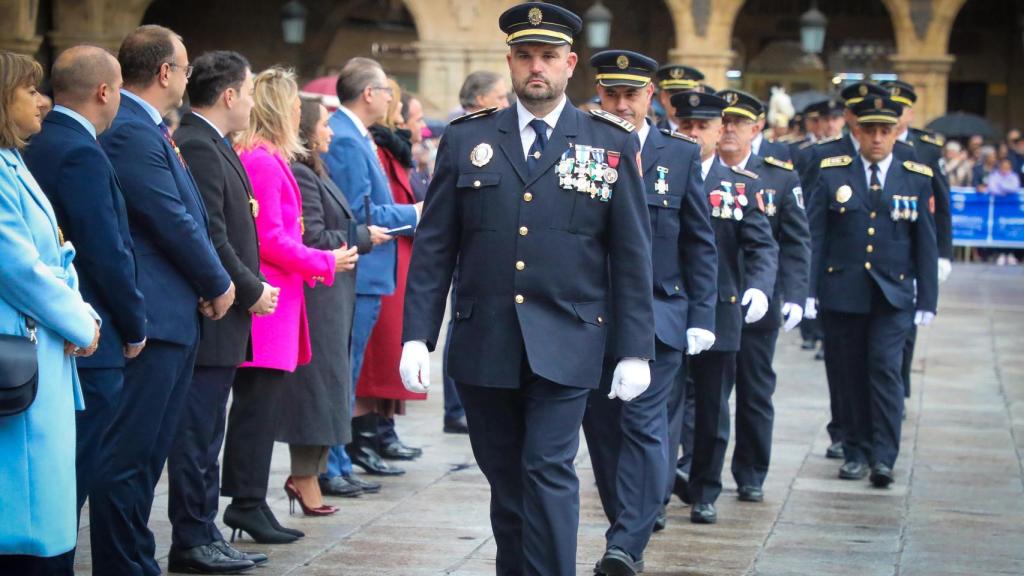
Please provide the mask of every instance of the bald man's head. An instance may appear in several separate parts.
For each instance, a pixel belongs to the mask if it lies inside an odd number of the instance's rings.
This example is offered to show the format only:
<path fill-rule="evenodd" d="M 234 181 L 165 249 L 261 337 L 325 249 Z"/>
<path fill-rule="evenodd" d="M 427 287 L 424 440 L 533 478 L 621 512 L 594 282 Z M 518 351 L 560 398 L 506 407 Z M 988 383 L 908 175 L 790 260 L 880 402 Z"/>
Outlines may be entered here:
<path fill-rule="evenodd" d="M 104 83 L 113 91 L 119 90 L 121 85 L 121 75 L 120 66 L 116 58 L 106 50 L 93 46 L 82 45 L 72 47 L 62 52 L 55 62 L 51 74 L 51 82 L 56 103 L 62 105 L 81 105 L 92 100 Z"/>

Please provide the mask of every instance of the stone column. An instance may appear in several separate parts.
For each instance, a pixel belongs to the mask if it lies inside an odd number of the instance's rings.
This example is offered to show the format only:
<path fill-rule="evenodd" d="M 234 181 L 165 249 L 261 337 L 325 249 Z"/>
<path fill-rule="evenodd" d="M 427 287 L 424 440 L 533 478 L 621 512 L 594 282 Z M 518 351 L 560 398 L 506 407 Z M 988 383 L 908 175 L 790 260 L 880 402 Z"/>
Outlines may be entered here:
<path fill-rule="evenodd" d="M 947 98 L 948 78 L 954 59 L 953 55 L 921 56 L 897 53 L 890 57 L 895 71 L 901 79 L 913 85 L 918 96 L 918 100 L 915 106 L 915 117 L 914 124 L 918 127 L 923 127 L 931 120 L 946 113 L 947 109 Z"/>
<path fill-rule="evenodd" d="M 39 0 L 0 0 L 0 22 L 4 23 L 0 28 L 0 50 L 4 50 L 23 54 L 34 55 L 38 50 L 42 41 L 42 36 L 36 34 L 39 6 Z"/>
<path fill-rule="evenodd" d="M 736 53 L 732 50 L 718 51 L 683 51 L 677 48 L 669 51 L 669 58 L 671 62 L 676 62 L 697 68 L 705 74 L 705 82 L 717 90 L 723 89 L 727 87 L 726 73 L 732 65 Z"/>
<path fill-rule="evenodd" d="M 458 93 L 461 83 L 467 72 L 468 55 L 464 47 L 451 43 L 421 41 L 416 43 L 420 63 L 419 82 L 419 95 L 426 112 L 432 115 L 445 116 L 458 102 Z"/>
<path fill-rule="evenodd" d="M 726 72 L 732 64 L 735 54 L 731 48 L 733 29 L 737 15 L 745 0 L 665 0 L 675 29 L 676 46 L 669 52 L 670 61 L 695 67 L 703 72 L 707 83 L 717 89 L 722 89 L 727 85 Z"/>
<path fill-rule="evenodd" d="M 99 46 L 115 52 L 125 36 L 139 25 L 151 0 L 127 0 L 119 2 L 109 2 L 105 0 L 54 0 L 54 29 L 48 35 L 54 50 L 54 54 L 58 54 L 67 48 L 79 44 L 90 44 Z"/>

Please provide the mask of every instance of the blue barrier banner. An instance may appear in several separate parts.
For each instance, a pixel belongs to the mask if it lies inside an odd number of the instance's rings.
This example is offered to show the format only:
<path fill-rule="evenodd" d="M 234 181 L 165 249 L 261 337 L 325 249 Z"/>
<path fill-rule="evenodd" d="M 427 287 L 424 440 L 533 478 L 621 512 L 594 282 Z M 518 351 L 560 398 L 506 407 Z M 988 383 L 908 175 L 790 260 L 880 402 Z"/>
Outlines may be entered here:
<path fill-rule="evenodd" d="M 1020 192 L 998 195 L 979 193 L 972 187 L 953 187 L 950 194 L 953 235 L 954 244 L 959 246 L 1024 247 L 1024 193 Z"/>
<path fill-rule="evenodd" d="M 1024 203 L 1024 197 L 1019 193 L 993 197 L 994 204 L 991 242 L 996 246 L 1005 245 L 1019 245 L 1024 244 Z"/>

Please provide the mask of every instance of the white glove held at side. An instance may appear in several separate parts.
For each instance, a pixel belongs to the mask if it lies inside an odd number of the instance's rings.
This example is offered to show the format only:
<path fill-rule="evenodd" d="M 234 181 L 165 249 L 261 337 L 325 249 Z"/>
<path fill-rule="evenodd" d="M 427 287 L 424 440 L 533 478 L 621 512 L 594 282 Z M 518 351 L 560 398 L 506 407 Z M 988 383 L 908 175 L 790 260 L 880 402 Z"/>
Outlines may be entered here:
<path fill-rule="evenodd" d="M 789 332 L 801 322 L 804 315 L 803 309 L 798 303 L 787 302 L 783 304 L 781 311 L 785 320 L 783 328 L 785 332 Z"/>
<path fill-rule="evenodd" d="M 816 319 L 817 315 L 817 302 L 815 298 L 807 298 L 805 303 L 805 307 L 803 313 L 804 318 L 811 319 Z"/>
<path fill-rule="evenodd" d="M 741 303 L 744 306 L 749 305 L 744 321 L 748 324 L 756 322 L 765 316 L 768 310 L 768 298 L 761 290 L 754 288 L 749 288 L 744 294 Z"/>
<path fill-rule="evenodd" d="M 625 402 L 629 402 L 639 396 L 649 387 L 651 379 L 649 362 L 639 358 L 632 357 L 620 359 L 614 371 L 611 384 L 611 390 L 608 397 L 612 399 L 618 398 Z"/>
<path fill-rule="evenodd" d="M 952 271 L 952 264 L 950 260 L 946 258 L 938 258 L 938 281 L 943 284 L 949 277 Z"/>
<path fill-rule="evenodd" d="M 931 323 L 935 316 L 933 312 L 918 310 L 915 315 L 915 320 L 914 318 L 915 325 L 922 326 L 926 326 Z"/>
<path fill-rule="evenodd" d="M 697 355 L 704 351 L 708 350 L 714 345 L 716 338 L 715 334 L 705 329 L 699 328 L 690 328 L 686 330 L 687 344 L 687 355 Z"/>
<path fill-rule="evenodd" d="M 406 342 L 403 347 L 399 368 L 403 384 L 409 392 L 418 393 L 426 393 L 430 385 L 430 356 L 425 342 L 418 340 Z"/>

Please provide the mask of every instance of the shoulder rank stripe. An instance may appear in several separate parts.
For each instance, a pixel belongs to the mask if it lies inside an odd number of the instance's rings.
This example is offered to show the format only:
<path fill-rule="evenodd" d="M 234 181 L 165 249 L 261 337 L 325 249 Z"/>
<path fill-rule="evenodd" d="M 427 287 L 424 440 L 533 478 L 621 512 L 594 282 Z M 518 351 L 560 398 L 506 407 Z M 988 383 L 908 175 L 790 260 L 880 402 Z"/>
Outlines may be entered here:
<path fill-rule="evenodd" d="M 790 162 L 777 159 L 772 156 L 764 157 L 764 161 L 769 164 L 790 171 L 794 170 L 794 165 Z"/>
<path fill-rule="evenodd" d="M 942 136 L 929 134 L 925 133 L 920 136 L 920 141 L 928 143 L 940 147 L 944 146 L 945 142 L 944 138 Z"/>
<path fill-rule="evenodd" d="M 835 136 L 827 139 L 817 141 L 816 144 L 823 144 L 832 142 L 840 140 L 844 136 L 840 135 L 839 136 Z"/>
<path fill-rule="evenodd" d="M 849 165 L 853 162 L 853 158 L 848 155 L 844 155 L 840 156 L 836 156 L 823 159 L 820 164 L 820 168 L 840 167 Z"/>
<path fill-rule="evenodd" d="M 798 149 L 803 150 L 807 148 L 816 144 L 816 141 L 806 140 L 798 145 Z"/>
<path fill-rule="evenodd" d="M 487 116 L 492 114 L 499 109 L 496 107 L 490 107 L 465 114 L 454 119 L 449 122 L 450 125 L 454 125 L 466 121 Z"/>
<path fill-rule="evenodd" d="M 616 115 L 600 109 L 595 109 L 590 111 L 593 116 L 618 127 L 628 132 L 632 132 L 635 130 L 635 126 L 628 121 Z"/>
<path fill-rule="evenodd" d="M 732 166 L 731 168 L 733 172 L 747 177 L 755 180 L 760 177 L 755 173 L 739 167 L 740 166 Z"/>
<path fill-rule="evenodd" d="M 926 165 L 915 162 L 913 161 L 907 160 L 903 162 L 904 168 L 910 171 L 925 175 L 925 176 L 932 177 L 934 176 L 932 169 Z"/>
<path fill-rule="evenodd" d="M 679 139 L 696 144 L 699 144 L 699 141 L 691 136 L 667 129 L 661 129 L 661 132 L 667 136 L 673 137 Z"/>

